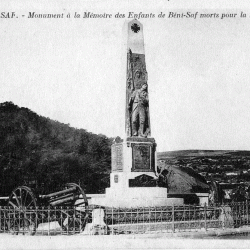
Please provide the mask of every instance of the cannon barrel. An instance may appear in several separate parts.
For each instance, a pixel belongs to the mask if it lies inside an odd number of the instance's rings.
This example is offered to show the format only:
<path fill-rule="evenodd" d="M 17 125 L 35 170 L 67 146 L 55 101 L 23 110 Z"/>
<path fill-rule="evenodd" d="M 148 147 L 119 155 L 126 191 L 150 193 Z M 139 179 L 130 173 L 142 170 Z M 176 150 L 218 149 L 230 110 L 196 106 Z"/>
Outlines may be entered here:
<path fill-rule="evenodd" d="M 71 187 L 73 188 L 70 188 L 60 191 L 46 195 L 40 195 L 39 197 L 42 199 L 52 198 L 52 197 L 61 195 L 69 193 L 74 191 L 78 188 L 75 187 Z"/>
<path fill-rule="evenodd" d="M 75 200 L 75 196 L 73 194 L 72 196 L 62 199 L 57 200 L 49 203 L 51 204 L 49 205 L 55 206 L 59 205 L 64 204 L 67 202 Z"/>
<path fill-rule="evenodd" d="M 70 197 L 74 196 L 74 198 L 77 198 L 79 196 L 73 193 L 69 193 L 61 196 L 51 197 L 49 201 L 50 205 L 52 201 L 53 202 L 64 199 Z"/>

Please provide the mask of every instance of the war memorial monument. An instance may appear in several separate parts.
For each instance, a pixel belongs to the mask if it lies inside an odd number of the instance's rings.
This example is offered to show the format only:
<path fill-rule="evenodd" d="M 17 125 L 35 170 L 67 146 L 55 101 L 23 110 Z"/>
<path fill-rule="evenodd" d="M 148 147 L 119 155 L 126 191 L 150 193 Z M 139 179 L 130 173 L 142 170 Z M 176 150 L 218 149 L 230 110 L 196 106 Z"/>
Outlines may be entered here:
<path fill-rule="evenodd" d="M 137 20 L 132 20 L 126 25 L 127 47 L 127 54 L 126 77 L 123 82 L 126 84 L 125 132 L 125 137 L 121 140 L 115 140 L 112 146 L 111 152 L 112 160 L 112 171 L 110 175 L 110 187 L 106 189 L 105 195 L 92 197 L 90 203 L 97 205 L 120 207 L 157 206 L 178 205 L 183 204 L 183 198 L 168 198 L 167 187 L 160 187 L 157 180 L 158 178 L 156 169 L 157 165 L 156 150 L 157 145 L 155 140 L 151 135 L 150 114 L 149 110 L 150 106 L 148 90 L 149 85 L 147 72 L 146 68 L 143 31 L 143 25 Z"/>
<path fill-rule="evenodd" d="M 138 20 L 132 20 L 126 24 L 126 63 L 124 67 L 126 71 L 126 76 L 124 80 L 125 108 L 125 132 L 123 138 L 117 137 L 111 147 L 111 163 L 110 186 L 105 189 L 105 194 L 86 194 L 77 183 L 67 183 L 62 190 L 48 194 L 39 194 L 26 186 L 20 186 L 13 190 L 7 201 L 9 206 L 0 208 L 1 216 L 1 231 L 13 234 L 24 234 L 33 235 L 37 233 L 55 233 L 71 235 L 77 233 L 84 235 L 125 234 L 141 234 L 150 232 L 154 233 L 159 232 L 165 233 L 190 230 L 206 232 L 208 230 L 231 228 L 235 225 L 249 225 L 249 213 L 248 202 L 231 206 L 223 204 L 216 205 L 208 203 L 208 194 L 205 188 L 196 189 L 196 187 L 208 187 L 203 182 L 189 171 L 184 171 L 175 166 L 169 166 L 166 185 L 162 181 L 157 168 L 157 147 L 156 140 L 151 136 L 149 87 L 153 85 L 148 78 L 146 67 L 143 32 L 143 26 Z M 197 198 L 194 202 L 187 202 L 187 197 L 191 194 Z M 243 210 L 246 216 L 240 217 Z M 51 222 L 57 222 L 53 224 L 53 228 Z M 243 227 L 241 232 L 245 232 Z M 229 233 L 234 231 L 225 231 Z"/>

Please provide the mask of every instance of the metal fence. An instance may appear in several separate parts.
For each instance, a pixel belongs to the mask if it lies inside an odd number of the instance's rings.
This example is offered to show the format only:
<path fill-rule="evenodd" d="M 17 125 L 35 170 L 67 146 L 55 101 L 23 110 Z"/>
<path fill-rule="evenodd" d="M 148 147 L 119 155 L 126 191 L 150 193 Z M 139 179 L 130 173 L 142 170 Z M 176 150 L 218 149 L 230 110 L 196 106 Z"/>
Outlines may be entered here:
<path fill-rule="evenodd" d="M 155 207 L 121 208 L 111 208 L 94 206 L 80 209 L 73 207 L 38 207 L 34 208 L 4 207 L 0 207 L 0 233 L 39 235 L 70 235 L 79 233 L 84 235 L 95 234 L 134 234 L 157 233 L 161 232 L 168 233 L 207 230 L 216 228 L 237 227 L 245 225 L 249 225 L 249 202 L 235 203 L 212 206 L 177 206 Z"/>

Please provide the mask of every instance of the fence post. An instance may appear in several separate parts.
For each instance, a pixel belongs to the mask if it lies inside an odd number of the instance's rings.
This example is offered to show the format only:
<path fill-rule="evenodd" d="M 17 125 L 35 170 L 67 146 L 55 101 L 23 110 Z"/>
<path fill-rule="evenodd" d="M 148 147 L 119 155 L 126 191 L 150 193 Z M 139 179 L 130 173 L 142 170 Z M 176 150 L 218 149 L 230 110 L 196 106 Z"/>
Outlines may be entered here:
<path fill-rule="evenodd" d="M 48 223 L 49 221 L 48 226 L 48 235 L 50 235 L 50 229 L 51 225 L 50 220 L 50 207 L 48 207 Z M 47 209 L 46 207 L 45 209 Z"/>
<path fill-rule="evenodd" d="M 172 206 L 172 230 L 174 234 L 175 231 L 174 218 L 174 203 Z"/>
<path fill-rule="evenodd" d="M 207 231 L 207 206 L 205 201 L 204 208 L 204 221 L 205 219 L 204 223 L 205 231 Z"/>
<path fill-rule="evenodd" d="M 114 208 L 112 205 L 111 210 L 111 217 L 112 215 L 111 220 L 112 229 L 111 233 L 113 236 L 114 232 Z"/>
<path fill-rule="evenodd" d="M 247 222 L 247 226 L 249 223 L 249 214 L 248 205 L 248 201 L 246 198 L 246 208 Z"/>

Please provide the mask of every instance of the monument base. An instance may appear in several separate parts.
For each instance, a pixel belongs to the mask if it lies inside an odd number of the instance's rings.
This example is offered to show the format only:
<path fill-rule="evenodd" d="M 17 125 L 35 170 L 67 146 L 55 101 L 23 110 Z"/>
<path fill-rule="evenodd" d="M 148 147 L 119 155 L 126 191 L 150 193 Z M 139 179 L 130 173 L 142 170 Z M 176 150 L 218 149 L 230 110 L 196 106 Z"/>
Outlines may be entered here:
<path fill-rule="evenodd" d="M 111 188 L 107 188 L 105 196 L 96 196 L 91 198 L 88 204 L 98 205 L 108 207 L 132 208 L 141 207 L 167 206 L 178 205 L 183 205 L 183 198 L 167 198 L 167 188 L 159 187 L 133 187 L 121 190 Z"/>
<path fill-rule="evenodd" d="M 91 197 L 90 204 L 111 207 L 120 207 L 124 208 L 139 207 L 161 206 L 182 205 L 184 204 L 183 198 L 168 198 L 167 187 L 158 187 L 157 177 L 155 173 L 156 161 L 156 144 L 154 138 L 148 138 L 128 137 L 123 141 L 115 142 L 112 146 L 112 172 L 110 175 L 110 187 L 106 189 L 105 195 L 93 196 Z"/>

